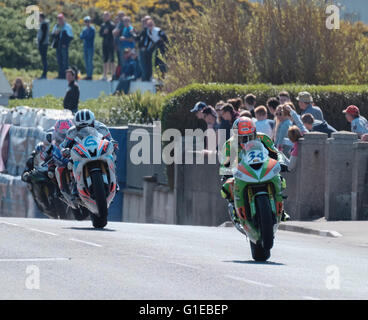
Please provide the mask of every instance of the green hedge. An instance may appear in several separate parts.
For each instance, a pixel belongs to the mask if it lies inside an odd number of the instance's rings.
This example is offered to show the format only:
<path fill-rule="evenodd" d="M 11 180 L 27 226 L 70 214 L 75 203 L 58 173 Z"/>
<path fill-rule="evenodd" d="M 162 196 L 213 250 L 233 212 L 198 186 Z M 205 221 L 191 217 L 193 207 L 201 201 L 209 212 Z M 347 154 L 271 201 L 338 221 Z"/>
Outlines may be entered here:
<path fill-rule="evenodd" d="M 350 130 L 350 127 L 341 111 L 349 105 L 354 104 L 360 108 L 362 115 L 368 117 L 368 85 L 335 85 L 327 86 L 305 85 L 287 85 L 277 86 L 265 84 L 251 85 L 206 84 L 193 84 L 178 90 L 167 96 L 164 103 L 162 113 L 162 126 L 163 130 L 170 128 L 177 128 L 183 133 L 183 129 L 193 129 L 204 126 L 189 110 L 193 107 L 196 102 L 201 101 L 213 106 L 220 100 L 225 100 L 239 96 L 242 97 L 251 92 L 257 96 L 257 105 L 265 105 L 268 98 L 275 96 L 281 91 L 285 90 L 289 92 L 298 112 L 300 112 L 297 102 L 295 98 L 300 91 L 307 91 L 311 93 L 317 106 L 320 106 L 324 114 L 325 119 L 338 130 Z"/>

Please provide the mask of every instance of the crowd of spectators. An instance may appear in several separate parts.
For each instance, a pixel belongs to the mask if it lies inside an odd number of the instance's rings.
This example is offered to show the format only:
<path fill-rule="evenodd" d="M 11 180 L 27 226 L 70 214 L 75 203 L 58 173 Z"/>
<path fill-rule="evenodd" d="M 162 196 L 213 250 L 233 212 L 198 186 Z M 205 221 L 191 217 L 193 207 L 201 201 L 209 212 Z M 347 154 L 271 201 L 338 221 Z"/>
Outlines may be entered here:
<path fill-rule="evenodd" d="M 244 98 L 244 102 L 240 97 L 223 101 L 219 101 L 214 108 L 204 102 L 198 102 L 191 111 L 197 118 L 206 121 L 207 127 L 215 130 L 222 129 L 226 129 L 226 140 L 231 136 L 231 129 L 234 122 L 238 117 L 246 116 L 253 119 L 256 125 L 256 130 L 269 136 L 274 142 L 275 146 L 287 156 L 290 160 L 290 169 L 295 168 L 298 151 L 298 141 L 306 132 L 320 132 L 328 134 L 328 137 L 337 130 L 327 123 L 324 118 L 322 109 L 314 103 L 312 95 L 308 92 L 300 92 L 296 98 L 301 113 L 298 114 L 288 92 L 283 91 L 276 97 L 272 97 L 267 100 L 266 106 L 261 105 L 257 106 L 257 97 L 253 94 L 247 94 Z M 363 141 L 368 141 L 368 123 L 366 118 L 361 115 L 358 106 L 349 106 L 343 112 L 348 122 L 351 123 L 351 131 L 357 134 L 359 139 Z"/>
<path fill-rule="evenodd" d="M 152 81 L 153 66 L 157 67 L 164 74 L 166 71 L 166 66 L 160 56 L 165 54 L 168 39 L 164 31 L 157 27 L 150 16 L 146 16 L 141 20 L 142 24 L 142 28 L 139 32 L 132 26 L 131 19 L 121 10 L 113 20 L 110 13 L 106 11 L 103 15 L 103 24 L 99 27 L 98 34 L 102 38 L 103 68 L 103 75 L 101 80 L 105 81 L 110 80 L 121 80 L 123 83 L 118 87 L 122 91 L 126 91 L 127 82 L 140 78 L 143 81 Z M 57 22 L 50 31 L 50 22 L 46 18 L 45 14 L 40 13 L 40 26 L 37 37 L 39 50 L 43 67 L 43 72 L 40 79 L 46 79 L 48 70 L 47 55 L 48 47 L 51 40 L 51 47 L 56 49 L 56 53 L 58 65 L 58 79 L 66 79 L 66 70 L 69 69 L 69 51 L 70 43 L 74 40 L 74 36 L 72 26 L 66 22 L 65 16 L 61 13 L 57 15 Z M 92 80 L 94 68 L 93 61 L 95 50 L 96 28 L 92 23 L 91 17 L 87 16 L 84 19 L 84 27 L 78 38 L 83 42 L 84 58 L 86 73 L 84 80 Z M 117 61 L 117 65 L 115 65 L 115 57 Z"/>

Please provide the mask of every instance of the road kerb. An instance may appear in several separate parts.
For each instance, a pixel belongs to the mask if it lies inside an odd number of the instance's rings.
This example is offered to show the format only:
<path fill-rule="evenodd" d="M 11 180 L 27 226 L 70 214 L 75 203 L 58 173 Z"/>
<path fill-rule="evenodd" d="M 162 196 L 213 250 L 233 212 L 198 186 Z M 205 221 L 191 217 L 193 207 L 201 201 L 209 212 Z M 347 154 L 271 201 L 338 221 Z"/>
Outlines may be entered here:
<path fill-rule="evenodd" d="M 320 230 L 307 227 L 303 227 L 301 226 L 282 223 L 281 222 L 278 229 L 283 231 L 287 231 L 314 235 L 328 237 L 335 238 L 342 237 L 342 236 L 339 232 L 331 230 Z M 227 221 L 222 224 L 218 227 L 234 227 L 233 223 L 231 221 Z"/>

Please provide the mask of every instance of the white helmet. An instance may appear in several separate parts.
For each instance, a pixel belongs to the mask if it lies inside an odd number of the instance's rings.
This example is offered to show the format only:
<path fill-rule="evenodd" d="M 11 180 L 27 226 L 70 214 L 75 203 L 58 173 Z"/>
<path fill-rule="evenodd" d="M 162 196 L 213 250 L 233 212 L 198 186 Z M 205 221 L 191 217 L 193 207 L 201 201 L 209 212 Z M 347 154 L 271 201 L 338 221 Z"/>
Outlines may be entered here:
<path fill-rule="evenodd" d="M 75 114 L 74 121 L 76 126 L 80 128 L 83 127 L 94 125 L 95 117 L 93 112 L 88 109 L 82 109 Z"/>

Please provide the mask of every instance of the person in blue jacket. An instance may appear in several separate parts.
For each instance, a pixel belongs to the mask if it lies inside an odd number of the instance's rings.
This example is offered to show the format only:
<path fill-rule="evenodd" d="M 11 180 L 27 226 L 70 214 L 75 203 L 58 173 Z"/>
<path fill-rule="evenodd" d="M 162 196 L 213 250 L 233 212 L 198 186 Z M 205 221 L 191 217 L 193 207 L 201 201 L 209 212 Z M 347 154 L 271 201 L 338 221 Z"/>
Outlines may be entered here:
<path fill-rule="evenodd" d="M 126 94 L 130 93 L 129 92 L 130 86 L 131 81 L 137 79 L 139 75 L 139 71 L 137 63 L 137 60 L 133 58 L 134 54 L 131 49 L 127 48 L 124 51 L 124 62 L 121 75 L 119 79 L 119 82 L 116 89 L 114 94 L 118 94 L 117 93 L 122 91 Z"/>
<path fill-rule="evenodd" d="M 84 57 L 86 68 L 87 77 L 83 80 L 92 80 L 93 72 L 93 66 L 94 46 L 95 34 L 95 30 L 94 26 L 91 25 L 91 19 L 88 15 L 84 18 L 85 26 L 83 30 L 80 35 L 80 39 L 83 40 L 84 44 Z"/>
<path fill-rule="evenodd" d="M 52 47 L 56 49 L 58 66 L 58 79 L 65 79 L 66 75 L 65 73 L 69 65 L 69 47 L 70 43 L 74 37 L 73 33 L 72 28 L 68 23 L 66 23 L 64 15 L 61 12 L 57 17 L 57 23 L 54 27 L 52 31 L 52 35 L 53 39 Z"/>

